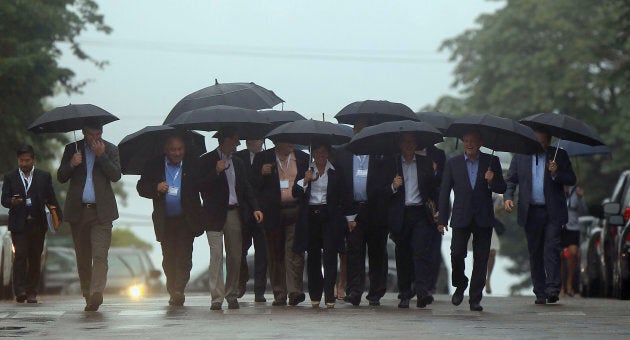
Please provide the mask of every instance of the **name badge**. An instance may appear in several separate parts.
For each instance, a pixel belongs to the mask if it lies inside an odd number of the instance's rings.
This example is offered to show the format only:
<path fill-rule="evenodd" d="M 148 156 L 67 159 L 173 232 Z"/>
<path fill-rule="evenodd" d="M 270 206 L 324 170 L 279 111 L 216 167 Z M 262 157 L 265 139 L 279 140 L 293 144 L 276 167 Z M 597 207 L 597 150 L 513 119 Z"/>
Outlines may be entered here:
<path fill-rule="evenodd" d="M 368 170 L 366 169 L 360 169 L 356 171 L 356 176 L 359 177 L 367 177 L 367 174 Z"/>
<path fill-rule="evenodd" d="M 174 196 L 178 196 L 179 190 L 179 188 L 177 187 L 169 187 L 168 190 L 168 195 Z"/>
<path fill-rule="evenodd" d="M 31 206 L 32 204 L 31 198 L 26 198 L 25 202 L 26 206 Z"/>
<path fill-rule="evenodd" d="M 289 181 L 287 180 L 281 180 L 280 183 L 280 189 L 288 189 L 289 187 Z"/>

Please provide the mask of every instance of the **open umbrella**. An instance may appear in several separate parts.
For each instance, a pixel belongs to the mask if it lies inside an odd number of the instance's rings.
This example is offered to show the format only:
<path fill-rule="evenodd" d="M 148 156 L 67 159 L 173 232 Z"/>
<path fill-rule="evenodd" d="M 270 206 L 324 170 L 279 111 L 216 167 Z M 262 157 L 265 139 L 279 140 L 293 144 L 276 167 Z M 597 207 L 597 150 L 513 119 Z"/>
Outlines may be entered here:
<path fill-rule="evenodd" d="M 131 175 L 140 175 L 145 165 L 146 161 L 163 153 L 164 143 L 169 136 L 175 133 L 179 133 L 183 134 L 186 147 L 186 153 L 195 156 L 199 156 L 207 151 L 205 145 L 204 136 L 198 133 L 190 131 L 179 131 L 174 127 L 161 125 L 159 126 L 148 126 L 138 131 L 128 135 L 118 144 L 122 174 Z"/>
<path fill-rule="evenodd" d="M 500 151 L 525 154 L 534 154 L 542 151 L 541 145 L 532 129 L 511 119 L 486 114 L 482 115 L 471 115 L 460 118 L 454 121 L 444 134 L 446 136 L 462 138 L 464 134 L 473 130 L 478 132 L 481 136 L 484 146 L 495 151 Z"/>
<path fill-rule="evenodd" d="M 317 143 L 324 143 L 332 145 L 342 144 L 348 142 L 352 137 L 352 131 L 346 126 L 333 123 L 314 120 L 302 120 L 286 123 L 274 129 L 265 136 L 275 142 L 284 142 L 296 144 L 310 145 Z"/>
<path fill-rule="evenodd" d="M 594 156 L 595 155 L 611 155 L 611 151 L 609 147 L 605 145 L 592 146 L 584 144 L 571 141 L 563 141 L 560 146 L 560 148 L 564 149 L 570 157 Z"/>
<path fill-rule="evenodd" d="M 336 114 L 335 117 L 339 123 L 348 124 L 354 124 L 360 120 L 369 120 L 372 124 L 391 121 L 408 120 L 416 121 L 417 118 L 414 112 L 406 105 L 399 103 L 382 100 L 366 100 L 364 101 L 359 101 L 349 104 Z"/>
<path fill-rule="evenodd" d="M 605 144 L 593 128 L 579 120 L 570 116 L 562 114 L 546 113 L 540 113 L 538 114 L 532 115 L 520 120 L 521 123 L 529 126 L 534 129 L 538 128 L 542 128 L 549 132 L 549 134 L 563 140 L 568 140 L 593 146 Z"/>
<path fill-rule="evenodd" d="M 248 83 L 225 83 L 219 84 L 215 78 L 215 84 L 192 93 L 186 96 L 175 105 L 163 123 L 168 124 L 174 121 L 176 117 L 185 112 L 207 106 L 224 105 L 240 107 L 257 110 L 260 109 L 270 108 L 284 101 L 273 92 L 252 82 Z"/>
<path fill-rule="evenodd" d="M 438 112 L 417 112 L 416 115 L 418 120 L 428 123 L 433 126 L 441 132 L 444 133 L 448 128 L 456 119 L 456 117 L 446 113 Z"/>
<path fill-rule="evenodd" d="M 260 135 L 260 130 L 268 128 L 269 124 L 267 118 L 260 114 L 255 110 L 237 107 L 222 105 L 216 105 L 197 109 L 186 112 L 177 117 L 173 122 L 169 123 L 170 126 L 177 127 L 189 130 L 217 131 L 226 128 L 230 128 L 235 129 L 241 139 L 254 139 Z"/>
<path fill-rule="evenodd" d="M 399 153 L 399 141 L 400 135 L 404 132 L 410 132 L 414 134 L 419 148 L 423 148 L 430 145 L 443 141 L 442 135 L 439 131 L 428 123 L 404 120 L 400 121 L 387 122 L 365 128 L 353 137 L 348 145 L 348 149 L 355 154 L 366 154 L 389 155 Z"/>

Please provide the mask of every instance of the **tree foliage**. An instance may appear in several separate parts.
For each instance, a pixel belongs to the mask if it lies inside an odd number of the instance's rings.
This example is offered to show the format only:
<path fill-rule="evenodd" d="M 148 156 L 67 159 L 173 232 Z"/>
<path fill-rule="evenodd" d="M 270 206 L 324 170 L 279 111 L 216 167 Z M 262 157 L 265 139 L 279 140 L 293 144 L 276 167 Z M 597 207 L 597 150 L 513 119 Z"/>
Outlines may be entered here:
<path fill-rule="evenodd" d="M 134 247 L 145 250 L 150 251 L 153 245 L 141 239 L 133 233 L 130 229 L 126 228 L 117 227 L 112 230 L 112 238 L 111 247 Z"/>

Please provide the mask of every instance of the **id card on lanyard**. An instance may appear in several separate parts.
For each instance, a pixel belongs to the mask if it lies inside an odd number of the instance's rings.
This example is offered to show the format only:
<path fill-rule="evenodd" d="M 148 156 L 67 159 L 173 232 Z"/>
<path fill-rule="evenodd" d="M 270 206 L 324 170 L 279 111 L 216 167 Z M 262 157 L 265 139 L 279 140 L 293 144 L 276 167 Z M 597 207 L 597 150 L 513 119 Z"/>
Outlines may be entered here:
<path fill-rule="evenodd" d="M 31 198 L 27 196 L 29 191 L 32 183 L 33 174 L 33 170 L 32 169 L 30 175 L 27 180 L 27 178 L 25 178 L 24 174 L 20 169 L 20 175 L 24 186 L 26 198 L 25 199 L 25 205 L 27 206 L 31 206 L 32 204 Z"/>
<path fill-rule="evenodd" d="M 291 154 L 288 155 L 286 162 L 286 167 L 283 167 L 282 163 L 277 155 L 276 156 L 277 163 L 281 174 L 285 174 L 289 167 L 291 159 Z M 288 189 L 289 187 L 289 181 L 287 180 L 280 180 L 280 189 Z"/>

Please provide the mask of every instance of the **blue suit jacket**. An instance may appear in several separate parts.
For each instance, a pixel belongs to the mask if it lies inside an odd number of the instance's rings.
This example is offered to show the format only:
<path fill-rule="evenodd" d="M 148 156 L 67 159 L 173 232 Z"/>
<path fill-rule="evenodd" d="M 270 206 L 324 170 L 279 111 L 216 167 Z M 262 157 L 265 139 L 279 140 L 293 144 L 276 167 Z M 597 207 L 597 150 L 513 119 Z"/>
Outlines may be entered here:
<path fill-rule="evenodd" d="M 546 170 L 543 187 L 546 206 L 550 222 L 556 225 L 562 225 L 567 223 L 568 219 L 568 213 L 563 185 L 573 186 L 576 182 L 576 178 L 571 165 L 568 155 L 565 150 L 559 149 L 555 160 L 558 165 L 558 171 L 556 177 L 552 178 L 549 172 Z M 504 200 L 513 200 L 517 185 L 519 187 L 518 200 L 518 224 L 524 227 L 527 220 L 529 205 L 531 199 L 532 179 L 532 156 L 516 154 L 511 162 L 507 178 L 507 189 L 504 196 Z M 547 147 L 547 160 L 552 160 L 556 151 L 556 147 Z"/>
<path fill-rule="evenodd" d="M 492 198 L 492 192 L 504 193 L 506 189 L 506 183 L 503 178 L 501 166 L 498 157 L 479 152 L 479 165 L 474 191 L 471 187 L 466 162 L 463 154 L 452 158 L 447 161 L 442 178 L 439 197 L 439 225 L 447 225 L 450 211 L 450 190 L 454 190 L 454 199 L 450 227 L 455 228 L 467 228 L 473 220 L 480 227 L 493 227 L 495 222 Z M 494 173 L 494 178 L 490 186 L 485 179 L 485 173 L 489 166 Z"/>

